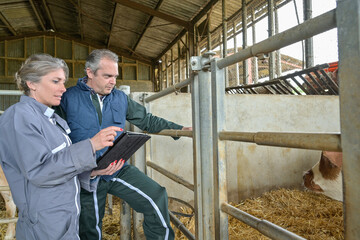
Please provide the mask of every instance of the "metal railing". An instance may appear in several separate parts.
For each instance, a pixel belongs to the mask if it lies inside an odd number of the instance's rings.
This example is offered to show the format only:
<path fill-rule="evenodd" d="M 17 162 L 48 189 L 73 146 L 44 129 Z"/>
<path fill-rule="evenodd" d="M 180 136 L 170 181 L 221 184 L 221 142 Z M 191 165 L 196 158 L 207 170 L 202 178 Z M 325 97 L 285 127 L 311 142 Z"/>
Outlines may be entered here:
<path fill-rule="evenodd" d="M 262 145 L 333 151 L 342 151 L 343 147 L 340 134 L 304 133 L 256 133 L 228 132 L 224 131 L 224 97 L 225 93 L 224 74 L 224 68 L 251 57 L 270 52 L 311 37 L 336 27 L 336 10 L 332 10 L 297 26 L 274 36 L 223 59 L 211 59 L 212 53 L 207 53 L 200 57 L 191 57 L 192 70 L 197 72 L 192 83 L 193 132 L 185 136 L 193 136 L 194 146 L 194 163 L 198 171 L 194 173 L 197 180 L 195 186 L 200 186 L 201 190 L 195 187 L 194 192 L 197 200 L 196 239 L 228 239 L 228 230 L 227 213 L 258 230 L 265 235 L 274 239 L 303 239 L 303 238 L 269 222 L 258 219 L 238 209 L 234 208 L 227 203 L 226 166 L 224 140 L 251 142 Z M 174 132 L 162 131 L 159 135 L 175 136 Z M 347 222 L 359 226 L 358 221 Z M 164 90 L 156 96 L 161 96 L 165 92 L 170 90 Z M 349 232 L 349 239 L 356 234 Z M 214 177 L 213 172 L 217 172 L 218 176 Z M 214 226 L 217 221 L 221 226 Z M 206 149 L 200 148 L 207 145 Z M 175 181 L 178 177 L 172 177 Z M 206 169 L 202 168 L 205 163 Z M 145 101 L 149 102 L 155 98 Z M 176 136 L 181 136 L 178 132 Z"/>

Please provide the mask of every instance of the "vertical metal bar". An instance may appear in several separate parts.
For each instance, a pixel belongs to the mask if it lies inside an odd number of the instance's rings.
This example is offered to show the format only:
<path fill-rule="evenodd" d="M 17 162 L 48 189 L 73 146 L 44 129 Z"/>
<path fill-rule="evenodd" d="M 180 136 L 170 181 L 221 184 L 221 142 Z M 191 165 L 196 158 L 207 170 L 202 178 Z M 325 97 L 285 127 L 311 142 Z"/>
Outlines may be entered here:
<path fill-rule="evenodd" d="M 276 66 L 276 70 L 275 72 L 277 77 L 281 76 L 282 72 L 282 68 L 281 55 L 280 49 L 277 49 L 275 53 L 276 57 L 275 66 Z M 275 5 L 274 11 L 275 19 L 275 34 L 278 34 L 279 32 L 279 22 L 278 9 Z M 276 1 L 275 4 L 276 6 Z"/>
<path fill-rule="evenodd" d="M 174 61 L 173 48 L 171 48 L 171 84 L 172 86 L 175 85 L 175 70 L 174 63 L 175 63 Z"/>
<path fill-rule="evenodd" d="M 305 39 L 305 60 L 306 68 L 308 68 L 314 66 L 313 44 L 313 39 L 312 37 L 310 38 Z M 312 0 L 303 0 L 304 17 L 304 21 L 308 20 L 312 18 Z"/>
<path fill-rule="evenodd" d="M 234 49 L 234 53 L 237 53 L 238 52 L 237 39 L 236 28 L 236 24 L 237 23 L 233 22 L 233 33 Z M 237 62 L 235 65 L 236 84 L 236 86 L 239 86 L 240 84 L 239 67 L 239 65 Z"/>
<path fill-rule="evenodd" d="M 165 72 L 166 84 L 166 88 L 170 87 L 169 86 L 169 82 L 168 71 L 168 61 L 167 54 L 165 54 Z"/>
<path fill-rule="evenodd" d="M 226 159 L 225 142 L 219 139 L 219 132 L 223 131 L 225 127 L 225 112 L 224 108 L 225 102 L 225 82 L 224 69 L 217 68 L 217 58 L 211 62 L 211 81 L 212 97 L 213 101 L 212 105 L 213 119 L 212 117 L 213 125 L 213 130 L 212 134 L 213 140 L 213 157 L 215 186 L 214 195 L 214 201 L 216 232 L 216 239 L 228 240 L 228 214 L 221 211 L 221 205 L 227 202 L 227 190 L 226 167 Z"/>
<path fill-rule="evenodd" d="M 246 0 L 242 0 L 242 20 L 243 46 L 242 46 L 244 50 L 247 46 L 247 36 L 248 38 L 247 29 L 247 11 Z M 243 61 L 243 84 L 248 84 L 249 82 L 248 62 L 248 59 L 247 59 Z"/>
<path fill-rule="evenodd" d="M 360 50 L 359 46 L 360 40 L 360 2 L 355 0 L 337 0 L 336 18 L 338 30 L 339 64 L 340 100 L 341 145 L 343 150 L 344 198 L 344 213 L 345 219 L 344 223 L 345 229 L 345 239 L 350 240 L 360 239 L 360 205 L 358 204 L 360 197 L 360 189 L 357 184 L 360 182 L 360 118 L 360 94 L 359 96 L 360 82 L 358 80 L 360 73 L 360 68 L 354 67 L 354 63 L 356 64 L 360 62 Z"/>
<path fill-rule="evenodd" d="M 131 238 L 131 228 L 128 226 L 131 226 L 131 209 L 129 205 L 123 200 L 121 200 L 120 213 L 120 240 L 130 240 Z"/>
<path fill-rule="evenodd" d="M 222 0 L 222 28 L 223 32 L 222 37 L 223 43 L 223 47 L 222 52 L 223 50 L 223 56 L 221 57 L 225 58 L 227 55 L 227 27 L 226 10 L 227 12 L 226 5 L 226 0 Z M 226 68 L 225 71 L 225 75 L 226 87 L 230 86 L 229 80 L 228 77 L 228 68 Z"/>
<path fill-rule="evenodd" d="M 197 74 L 193 74 L 194 78 L 191 84 L 192 113 L 193 138 L 193 157 L 194 187 L 194 199 L 195 219 L 195 235 L 196 239 L 204 239 L 203 232 L 204 232 L 203 219 L 203 206 L 202 201 L 203 203 L 201 188 L 202 184 L 201 171 L 201 166 L 200 143 L 200 120 L 199 101 L 200 103 L 199 94 L 200 90 L 199 89 L 199 77 Z"/>
<path fill-rule="evenodd" d="M 214 205 L 214 201 L 213 197 L 214 191 L 213 187 L 214 185 L 214 170 L 212 158 L 213 156 L 213 149 L 208 146 L 213 146 L 213 140 L 211 132 L 212 130 L 211 88 L 211 76 L 210 72 L 200 71 L 198 75 L 199 75 L 199 96 L 200 124 L 200 142 L 201 162 L 202 192 L 203 204 L 202 202 L 203 211 L 204 239 L 215 239 L 214 233 L 215 235 L 214 211 L 213 207 Z"/>
<path fill-rule="evenodd" d="M 178 72 L 177 70 L 178 74 L 178 81 L 176 82 L 181 82 L 181 59 L 180 57 L 181 53 L 180 42 L 179 40 L 177 45 L 178 49 Z"/>
<path fill-rule="evenodd" d="M 212 49 L 212 44 L 211 40 L 212 42 L 211 35 L 211 12 L 208 12 L 207 15 L 207 23 L 208 21 L 207 31 L 208 35 L 207 33 L 207 47 L 208 51 L 211 51 Z"/>
<path fill-rule="evenodd" d="M 253 79 L 253 83 L 257 83 L 258 81 L 258 62 L 257 57 L 253 57 L 253 65 L 252 70 L 253 68 L 253 75 L 252 73 Z M 253 39 L 252 44 L 254 45 L 256 42 L 256 24 L 254 23 L 255 21 L 255 10 L 256 9 L 252 8 L 252 23 L 253 21 L 252 30 L 252 37 Z"/>
<path fill-rule="evenodd" d="M 159 75 L 158 73 L 159 79 L 159 91 L 162 91 L 163 89 L 163 78 L 164 74 L 163 67 L 163 58 L 161 58 L 161 63 L 159 63 Z"/>
<path fill-rule="evenodd" d="M 201 189 L 196 191 L 201 197 L 201 202 L 198 201 L 199 205 L 197 209 L 201 208 L 202 214 L 198 215 L 198 219 L 202 218 L 202 233 L 203 237 L 198 239 L 215 239 L 214 190 L 214 176 L 213 155 L 212 116 L 212 112 L 211 81 L 210 66 L 209 59 L 214 53 L 207 52 L 201 57 L 193 57 L 191 62 L 193 69 L 197 71 L 198 93 L 197 106 L 193 106 L 199 108 L 194 110 L 198 110 L 197 117 L 195 120 L 197 125 L 194 127 L 199 127 L 199 129 L 196 128 L 195 135 L 196 142 L 200 141 L 200 143 L 196 145 L 197 149 L 195 149 L 197 153 L 195 157 L 199 157 L 199 160 L 196 160 L 198 171 L 200 168 L 200 172 L 196 174 L 201 180 L 201 185 L 199 185 L 197 181 L 195 185 Z"/>
<path fill-rule="evenodd" d="M 270 37 L 274 35 L 274 0 L 268 0 L 268 36 Z M 275 69 L 275 61 L 274 63 L 275 58 L 275 54 L 274 52 L 270 52 L 269 55 L 269 80 L 270 80 L 274 79 L 275 75 L 274 71 Z"/>

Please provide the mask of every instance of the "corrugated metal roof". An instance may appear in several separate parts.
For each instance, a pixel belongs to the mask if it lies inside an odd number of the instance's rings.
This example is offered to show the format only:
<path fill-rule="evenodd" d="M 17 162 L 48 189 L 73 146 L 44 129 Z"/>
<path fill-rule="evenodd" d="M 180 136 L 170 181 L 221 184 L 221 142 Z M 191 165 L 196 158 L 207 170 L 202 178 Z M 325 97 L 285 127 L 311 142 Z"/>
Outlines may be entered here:
<path fill-rule="evenodd" d="M 170 44 L 191 25 L 204 20 L 206 15 L 202 10 L 208 8 L 211 12 L 211 22 L 210 31 L 221 28 L 222 22 L 222 1 L 216 0 L 97 0 L 0 0 L 0 40 L 48 33 L 59 34 L 81 42 L 112 49 L 122 55 L 150 62 L 156 60 L 168 49 Z M 239 0 L 226 0 L 226 20 L 239 13 L 243 2 Z M 247 0 L 248 6 L 258 1 L 266 3 L 266 0 Z"/>

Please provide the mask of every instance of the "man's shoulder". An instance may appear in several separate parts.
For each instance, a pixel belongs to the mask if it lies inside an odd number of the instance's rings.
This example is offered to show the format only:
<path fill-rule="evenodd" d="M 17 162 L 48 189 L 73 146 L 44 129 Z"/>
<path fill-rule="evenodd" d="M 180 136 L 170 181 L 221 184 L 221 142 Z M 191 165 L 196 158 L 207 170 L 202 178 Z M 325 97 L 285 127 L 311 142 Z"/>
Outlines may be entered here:
<path fill-rule="evenodd" d="M 68 97 L 72 95 L 79 94 L 77 93 L 81 92 L 81 89 L 77 86 L 79 85 L 77 85 L 67 88 L 66 92 L 63 95 L 63 97 Z"/>

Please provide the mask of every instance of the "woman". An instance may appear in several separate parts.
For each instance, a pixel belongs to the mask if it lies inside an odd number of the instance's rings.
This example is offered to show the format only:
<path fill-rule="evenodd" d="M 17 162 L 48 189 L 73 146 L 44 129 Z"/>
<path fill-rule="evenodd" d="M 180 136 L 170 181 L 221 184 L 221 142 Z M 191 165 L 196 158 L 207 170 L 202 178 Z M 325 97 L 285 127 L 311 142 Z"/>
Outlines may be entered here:
<path fill-rule="evenodd" d="M 15 75 L 15 79 L 19 87 L 24 93 L 19 102 L 8 108 L 0 118 L 0 156 L 1 164 L 10 187 L 15 203 L 19 209 L 16 230 L 16 239 L 36 239 L 40 240 L 51 239 L 78 239 L 78 219 L 80 211 L 79 192 L 80 186 L 90 191 L 96 191 L 97 180 L 91 180 L 92 176 L 101 175 L 111 175 L 122 167 L 124 160 L 116 161 L 106 169 L 98 171 L 90 171 L 96 167 L 95 151 L 111 145 L 117 132 L 123 129 L 116 127 L 111 127 L 104 129 L 91 138 L 72 145 L 68 135 L 70 130 L 65 121 L 55 114 L 51 107 L 59 105 L 62 95 L 66 91 L 65 84 L 68 77 L 68 67 L 63 60 L 44 54 L 37 54 L 28 58 Z"/>

